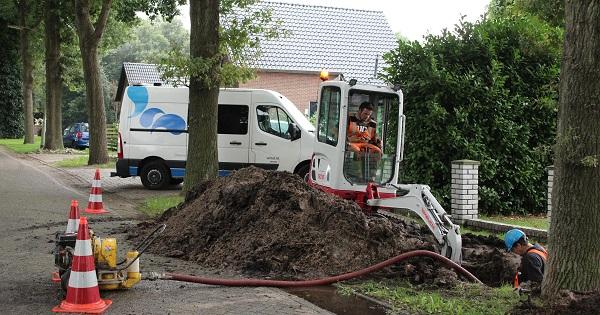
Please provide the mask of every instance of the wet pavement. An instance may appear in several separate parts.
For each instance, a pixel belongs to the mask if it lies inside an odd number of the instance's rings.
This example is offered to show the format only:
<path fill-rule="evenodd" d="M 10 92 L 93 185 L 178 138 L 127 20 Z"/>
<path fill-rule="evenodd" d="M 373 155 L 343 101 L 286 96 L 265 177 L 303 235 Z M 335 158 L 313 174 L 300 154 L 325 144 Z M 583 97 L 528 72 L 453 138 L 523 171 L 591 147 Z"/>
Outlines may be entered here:
<path fill-rule="evenodd" d="M 318 287 L 296 288 L 289 288 L 284 290 L 287 292 L 302 298 L 322 308 L 339 315 L 387 315 L 388 307 L 365 298 L 355 295 L 344 295 L 338 292 L 334 286 L 320 286 Z"/>

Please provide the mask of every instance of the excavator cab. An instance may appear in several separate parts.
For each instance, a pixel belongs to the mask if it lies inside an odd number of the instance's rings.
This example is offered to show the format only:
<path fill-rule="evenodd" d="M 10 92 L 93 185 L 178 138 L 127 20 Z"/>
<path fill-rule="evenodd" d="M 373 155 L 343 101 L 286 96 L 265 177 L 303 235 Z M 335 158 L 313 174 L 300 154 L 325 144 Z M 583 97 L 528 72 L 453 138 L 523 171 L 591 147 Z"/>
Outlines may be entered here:
<path fill-rule="evenodd" d="M 394 179 L 395 165 L 397 158 L 397 143 L 400 100 L 400 96 L 396 93 L 354 89 L 350 88 L 348 92 L 347 107 L 347 119 L 344 126 L 346 132 L 343 171 L 344 176 L 349 183 L 356 185 L 366 185 L 371 182 L 380 185 L 388 184 Z M 361 105 L 365 106 L 361 110 Z"/>
<path fill-rule="evenodd" d="M 346 199 L 353 199 L 362 206 L 365 206 L 366 189 L 369 182 L 378 185 L 381 196 L 395 196 L 395 187 L 398 181 L 399 164 L 402 158 L 404 119 L 402 112 L 402 93 L 385 86 L 362 85 L 344 81 L 330 80 L 322 83 L 320 87 L 314 153 L 308 180 L 311 185 L 336 194 Z M 369 103 L 372 109 L 369 118 L 356 123 L 360 108 L 362 103 Z M 364 137 L 359 133 L 365 133 Z"/>
<path fill-rule="evenodd" d="M 441 254 L 460 264 L 462 257 L 460 227 L 452 222 L 449 216 L 430 191 L 427 185 L 398 183 L 400 164 L 403 158 L 405 119 L 403 112 L 403 96 L 401 90 L 384 86 L 357 84 L 356 80 L 325 80 L 320 86 L 314 151 L 307 180 L 308 184 L 323 191 L 337 195 L 345 199 L 352 200 L 368 212 L 376 211 L 385 215 L 394 215 L 386 209 L 406 209 L 418 215 L 429 228 L 439 244 Z"/>

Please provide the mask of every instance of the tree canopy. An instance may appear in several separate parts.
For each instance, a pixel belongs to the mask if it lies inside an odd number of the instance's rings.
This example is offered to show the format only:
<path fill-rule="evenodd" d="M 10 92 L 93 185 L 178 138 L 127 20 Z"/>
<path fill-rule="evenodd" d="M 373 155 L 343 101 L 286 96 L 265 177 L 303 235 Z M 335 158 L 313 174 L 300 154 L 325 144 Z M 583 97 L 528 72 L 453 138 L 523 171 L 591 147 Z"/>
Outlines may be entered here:
<path fill-rule="evenodd" d="M 163 20 L 152 21 L 150 20 L 143 20 L 136 26 L 128 31 L 127 40 L 117 47 L 105 50 L 106 52 L 102 58 L 102 64 L 109 80 L 118 80 L 123 62 L 129 62 L 152 63 L 157 64 L 167 57 L 170 51 L 174 49 L 179 49 L 185 54 L 189 54 L 189 31 L 185 29 L 181 21 L 175 19 L 171 22 L 167 22 Z"/>

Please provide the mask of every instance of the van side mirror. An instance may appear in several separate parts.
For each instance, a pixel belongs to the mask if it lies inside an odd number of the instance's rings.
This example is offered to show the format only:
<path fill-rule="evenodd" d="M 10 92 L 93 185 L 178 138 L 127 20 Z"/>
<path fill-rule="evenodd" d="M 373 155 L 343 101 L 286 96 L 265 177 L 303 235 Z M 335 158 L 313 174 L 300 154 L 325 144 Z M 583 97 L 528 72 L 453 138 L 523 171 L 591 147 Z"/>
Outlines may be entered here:
<path fill-rule="evenodd" d="M 294 141 L 301 138 L 301 131 L 299 127 L 294 123 L 290 123 L 289 129 L 290 135 L 290 140 L 293 141 Z"/>
<path fill-rule="evenodd" d="M 69 130 L 69 128 L 66 128 L 65 130 L 64 128 L 63 135 L 67 135 Z"/>

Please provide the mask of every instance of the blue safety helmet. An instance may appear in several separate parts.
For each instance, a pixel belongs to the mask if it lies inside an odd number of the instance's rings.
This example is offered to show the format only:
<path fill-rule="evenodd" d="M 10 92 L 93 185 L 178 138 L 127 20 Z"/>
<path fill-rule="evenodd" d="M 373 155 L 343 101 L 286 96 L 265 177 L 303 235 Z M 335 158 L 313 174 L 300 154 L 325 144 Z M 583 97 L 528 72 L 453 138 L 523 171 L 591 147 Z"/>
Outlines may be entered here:
<path fill-rule="evenodd" d="M 523 238 L 527 240 L 526 234 L 522 231 L 519 229 L 511 229 L 505 234 L 504 239 L 505 244 L 507 249 L 507 251 L 511 251 L 514 245 L 519 239 Z"/>

